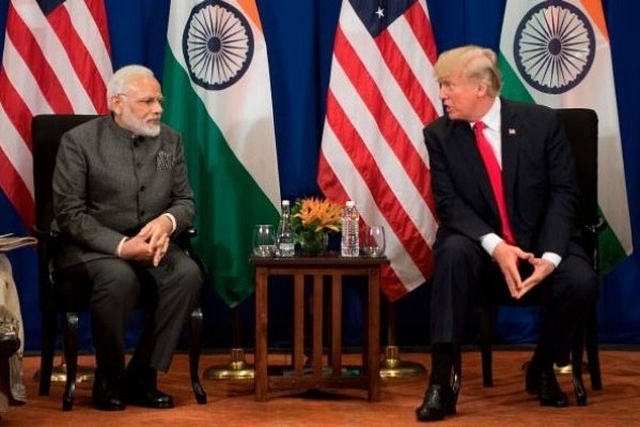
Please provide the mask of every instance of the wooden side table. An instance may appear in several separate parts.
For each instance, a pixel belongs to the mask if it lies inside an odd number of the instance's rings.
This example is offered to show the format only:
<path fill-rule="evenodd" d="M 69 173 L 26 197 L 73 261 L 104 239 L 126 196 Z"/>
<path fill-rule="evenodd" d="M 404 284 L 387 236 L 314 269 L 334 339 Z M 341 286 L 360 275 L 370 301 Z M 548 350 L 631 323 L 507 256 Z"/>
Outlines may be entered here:
<path fill-rule="evenodd" d="M 309 388 L 355 388 L 367 390 L 368 401 L 380 401 L 380 267 L 389 261 L 385 258 L 343 258 L 334 254 L 320 257 L 265 258 L 251 257 L 250 261 L 255 265 L 255 304 L 256 308 L 255 329 L 255 397 L 257 401 L 266 401 L 269 397 L 269 392 Z M 292 375 L 270 375 L 268 371 L 268 344 L 267 335 L 268 313 L 268 284 L 270 276 L 294 276 L 294 318 Z M 361 375 L 349 376 L 342 375 L 342 280 L 344 276 L 363 276 L 368 278 L 366 313 Z M 304 340 L 304 276 L 311 276 L 313 280 L 312 294 L 313 298 L 312 312 L 317 315 L 312 316 L 311 369 L 305 369 Z M 329 337 L 328 373 L 323 363 L 323 316 L 318 314 L 323 312 L 323 279 L 326 275 L 331 278 L 331 289 Z"/>

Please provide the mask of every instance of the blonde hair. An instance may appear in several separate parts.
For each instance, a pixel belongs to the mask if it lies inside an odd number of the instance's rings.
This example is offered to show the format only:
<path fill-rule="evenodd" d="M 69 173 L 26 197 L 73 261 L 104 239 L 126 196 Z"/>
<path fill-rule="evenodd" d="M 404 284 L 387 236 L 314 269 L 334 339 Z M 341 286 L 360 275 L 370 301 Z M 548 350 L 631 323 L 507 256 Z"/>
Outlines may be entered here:
<path fill-rule="evenodd" d="M 484 82 L 488 86 L 488 91 L 491 96 L 497 96 L 500 92 L 502 81 L 501 73 L 497 66 L 496 54 L 492 50 L 474 45 L 467 45 L 443 52 L 439 57 L 434 67 L 435 74 L 438 80 L 445 78 L 456 72 L 461 71 L 465 78 Z"/>

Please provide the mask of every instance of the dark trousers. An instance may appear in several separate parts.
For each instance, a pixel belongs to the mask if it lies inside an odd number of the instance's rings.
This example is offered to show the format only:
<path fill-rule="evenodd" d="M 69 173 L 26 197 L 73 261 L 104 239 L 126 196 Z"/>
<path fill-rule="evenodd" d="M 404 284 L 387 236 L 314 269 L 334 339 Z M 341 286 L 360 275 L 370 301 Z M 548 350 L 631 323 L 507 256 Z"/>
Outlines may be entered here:
<path fill-rule="evenodd" d="M 431 308 L 431 340 L 434 347 L 444 344 L 451 344 L 451 348 L 457 348 L 461 343 L 466 312 L 470 304 L 489 293 L 509 295 L 508 288 L 498 267 L 482 247 L 476 242 L 464 236 L 453 234 L 439 237 L 434 247 L 435 259 L 435 271 L 432 285 Z M 528 292 L 523 298 L 523 302 L 534 300 L 542 303 L 540 318 L 538 342 L 535 355 L 543 364 L 548 365 L 556 362 L 563 365 L 568 363 L 570 349 L 579 327 L 583 325 L 588 309 L 597 298 L 598 292 L 597 277 L 584 252 L 576 243 L 571 242 L 569 250 L 559 265 L 548 278 Z"/>
<path fill-rule="evenodd" d="M 104 258 L 91 261 L 81 266 L 93 284 L 90 303 L 92 323 L 92 333 L 96 356 L 97 371 L 104 377 L 120 377 L 125 373 L 124 340 L 125 332 L 132 318 L 134 308 L 141 307 L 147 310 L 148 315 L 143 327 L 139 343 L 130 362 L 141 367 L 164 371 L 168 369 L 184 323 L 188 316 L 198 304 L 203 280 L 202 274 L 197 264 L 179 248 L 172 245 L 158 267 L 114 258 Z"/>

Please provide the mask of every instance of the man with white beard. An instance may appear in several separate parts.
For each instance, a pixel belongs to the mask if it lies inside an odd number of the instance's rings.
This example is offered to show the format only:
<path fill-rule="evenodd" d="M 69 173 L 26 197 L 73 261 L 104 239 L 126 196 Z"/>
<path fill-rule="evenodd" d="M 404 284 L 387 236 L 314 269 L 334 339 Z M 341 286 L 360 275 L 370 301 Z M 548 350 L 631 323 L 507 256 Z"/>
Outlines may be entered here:
<path fill-rule="evenodd" d="M 56 260 L 58 272 L 84 278 L 93 285 L 91 296 L 92 333 L 97 365 L 93 389 L 93 406 L 101 410 L 123 410 L 127 403 L 154 408 L 171 408 L 174 399 L 157 389 L 157 371 L 167 371 L 185 319 L 197 305 L 203 278 L 200 268 L 170 238 L 191 226 L 194 215 L 194 202 L 184 162 L 182 138 L 178 133 L 160 122 L 163 102 L 160 84 L 148 68 L 131 64 L 115 72 L 107 86 L 107 100 L 111 114 L 91 120 L 69 131 L 62 137 L 53 178 L 54 226 L 60 230 L 64 244 Z M 149 314 L 138 345 L 130 361 L 125 368 L 124 333 L 141 292 L 153 296 Z"/>

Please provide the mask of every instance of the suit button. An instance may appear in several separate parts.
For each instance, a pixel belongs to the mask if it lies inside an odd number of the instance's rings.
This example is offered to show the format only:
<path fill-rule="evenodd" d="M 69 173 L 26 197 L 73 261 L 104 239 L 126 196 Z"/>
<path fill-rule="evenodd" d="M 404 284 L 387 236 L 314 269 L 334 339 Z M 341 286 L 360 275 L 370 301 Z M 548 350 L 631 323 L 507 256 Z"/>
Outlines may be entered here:
<path fill-rule="evenodd" d="M 144 192 L 146 188 L 143 184 L 140 188 L 140 191 L 143 192 Z"/>
<path fill-rule="evenodd" d="M 141 162 L 137 162 L 136 165 L 137 168 L 141 168 L 142 167 L 142 163 Z"/>

